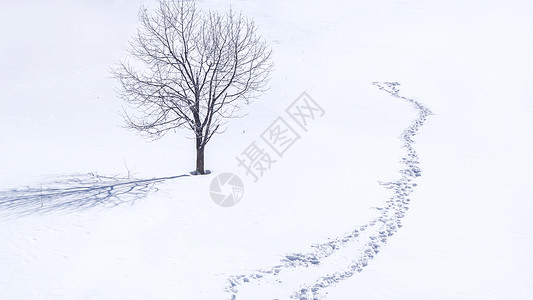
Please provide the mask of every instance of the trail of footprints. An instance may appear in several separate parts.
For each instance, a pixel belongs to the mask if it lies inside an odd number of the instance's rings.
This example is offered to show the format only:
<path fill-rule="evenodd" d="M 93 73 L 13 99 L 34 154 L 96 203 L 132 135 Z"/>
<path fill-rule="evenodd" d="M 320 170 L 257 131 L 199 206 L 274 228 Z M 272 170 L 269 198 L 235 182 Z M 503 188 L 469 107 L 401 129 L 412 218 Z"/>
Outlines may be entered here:
<path fill-rule="evenodd" d="M 426 120 L 427 116 L 432 115 L 431 111 L 415 100 L 400 96 L 397 82 L 374 82 L 373 85 L 395 97 L 408 102 L 418 110 L 418 117 L 402 132 L 401 137 L 406 153 L 402 160 L 404 168 L 399 171 L 401 177 L 397 181 L 379 182 L 383 186 L 392 191 L 392 195 L 386 202 L 386 206 L 377 208 L 381 213 L 369 223 L 355 229 L 350 233 L 321 244 L 313 245 L 313 251 L 306 253 L 294 253 L 286 256 L 281 260 L 280 264 L 267 269 L 261 269 L 252 274 L 244 275 L 234 275 L 229 278 L 226 290 L 230 295 L 230 299 L 236 299 L 241 285 L 261 280 L 266 276 L 276 276 L 284 270 L 295 268 L 306 268 L 321 265 L 325 258 L 350 245 L 354 248 L 354 259 L 342 270 L 324 276 L 309 284 L 303 285 L 289 296 L 294 299 L 320 299 L 325 297 L 325 291 L 329 286 L 353 276 L 363 270 L 368 264 L 382 249 L 387 242 L 388 238 L 395 234 L 402 225 L 402 219 L 409 208 L 410 201 L 409 196 L 417 185 L 414 181 L 421 173 L 417 154 L 413 147 L 413 138 Z"/>

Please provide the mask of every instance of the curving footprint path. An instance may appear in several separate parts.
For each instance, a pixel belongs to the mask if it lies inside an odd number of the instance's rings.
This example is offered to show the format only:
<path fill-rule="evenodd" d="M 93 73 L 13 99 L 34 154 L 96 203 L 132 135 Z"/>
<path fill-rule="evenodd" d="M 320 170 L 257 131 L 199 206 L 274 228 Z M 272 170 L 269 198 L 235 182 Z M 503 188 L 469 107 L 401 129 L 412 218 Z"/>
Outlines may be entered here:
<path fill-rule="evenodd" d="M 396 233 L 398 229 L 402 227 L 402 219 L 409 207 L 410 200 L 409 196 L 417 185 L 414 181 L 421 173 L 417 154 L 413 147 L 413 138 L 426 120 L 427 116 L 432 115 L 431 111 L 415 100 L 399 95 L 398 82 L 375 82 L 372 84 L 396 98 L 406 101 L 414 106 L 418 112 L 418 117 L 402 132 L 401 137 L 406 153 L 401 160 L 405 166 L 400 172 L 400 177 L 397 181 L 379 182 L 383 186 L 392 191 L 392 195 L 386 203 L 386 207 L 378 207 L 379 215 L 367 224 L 358 227 L 351 232 L 345 235 L 321 244 L 313 245 L 314 250 L 308 253 L 295 253 L 285 256 L 278 265 L 265 269 L 258 270 L 252 274 L 231 276 L 225 289 L 230 295 L 229 299 L 236 299 L 239 291 L 239 287 L 245 284 L 254 284 L 265 283 L 267 277 L 280 277 L 290 269 L 315 268 L 332 269 L 338 269 L 305 285 L 299 285 L 289 297 L 299 299 L 319 299 L 325 297 L 325 290 L 336 283 L 351 277 L 360 272 L 366 267 L 371 259 L 375 257 L 384 246 L 388 238 Z M 274 285 L 290 283 L 284 277 L 283 281 L 278 279 L 274 281 Z M 342 264 L 347 266 L 338 271 L 339 256 Z M 349 261 L 345 257 L 350 257 Z"/>

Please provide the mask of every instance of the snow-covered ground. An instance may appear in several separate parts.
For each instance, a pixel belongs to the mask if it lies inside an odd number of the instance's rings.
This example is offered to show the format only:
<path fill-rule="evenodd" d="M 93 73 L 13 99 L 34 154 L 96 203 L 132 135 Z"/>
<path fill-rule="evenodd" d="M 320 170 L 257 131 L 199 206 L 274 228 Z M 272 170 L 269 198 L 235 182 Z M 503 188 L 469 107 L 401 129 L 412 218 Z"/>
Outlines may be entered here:
<path fill-rule="evenodd" d="M 206 150 L 206 164 L 213 174 L 199 177 L 185 176 L 145 184 L 122 178 L 109 199 L 94 192 L 118 183 L 103 176 L 119 174 L 141 179 L 170 177 L 185 174 L 194 168 L 194 145 L 187 132 L 179 132 L 150 143 L 122 128 L 121 103 L 112 90 L 117 84 L 110 78 L 109 67 L 124 57 L 127 41 L 136 30 L 139 5 L 153 6 L 156 1 L 14 1 L 2 0 L 0 14 L 0 187 L 0 299 L 223 299 L 236 295 L 238 299 L 285 299 L 301 291 L 349 269 L 366 254 L 365 247 L 380 234 L 379 217 L 395 197 L 388 211 L 406 213 L 397 226 L 368 262 L 355 268 L 355 272 L 320 289 L 316 295 L 330 299 L 530 299 L 533 295 L 533 212 L 531 179 L 533 144 L 533 4 L 528 1 L 281 1 L 199 1 L 202 8 L 226 10 L 229 5 L 256 19 L 265 38 L 273 45 L 276 69 L 272 76 L 270 91 L 248 106 L 245 118 L 231 120 L 227 132 L 214 138 Z M 279 116 L 291 122 L 285 109 L 305 91 L 325 110 L 324 116 L 315 118 L 305 132 L 292 123 L 302 137 L 256 182 L 237 165 L 236 158 L 253 142 L 267 149 L 260 136 Z M 405 131 L 420 117 L 418 107 L 379 88 L 372 82 L 399 82 L 399 96 L 416 101 L 432 112 L 412 139 L 421 175 L 402 187 L 407 190 L 388 189 L 387 183 L 401 182 L 405 166 Z M 211 179 L 223 172 L 236 173 L 244 182 L 244 198 L 232 208 L 218 207 L 209 196 Z M 49 192 L 51 188 L 72 192 L 67 197 Z M 298 256 L 311 253 L 318 254 L 317 263 L 308 256 Z"/>

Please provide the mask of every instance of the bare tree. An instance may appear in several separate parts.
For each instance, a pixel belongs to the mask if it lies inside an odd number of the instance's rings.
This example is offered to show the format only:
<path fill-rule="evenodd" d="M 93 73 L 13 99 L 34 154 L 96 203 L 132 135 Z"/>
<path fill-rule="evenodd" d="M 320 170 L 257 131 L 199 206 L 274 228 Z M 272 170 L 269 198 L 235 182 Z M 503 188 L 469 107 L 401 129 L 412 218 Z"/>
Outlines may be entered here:
<path fill-rule="evenodd" d="M 196 174 L 204 174 L 204 159 L 205 147 L 215 133 L 222 133 L 225 119 L 236 116 L 240 108 L 264 91 L 272 67 L 271 56 L 272 52 L 266 43 L 257 33 L 257 27 L 253 20 L 231 10 L 224 14 L 212 11 L 204 12 L 197 8 L 195 1 L 178 0 L 160 1 L 158 8 L 151 14 L 144 6 L 140 11 L 140 28 L 130 43 L 128 58 L 113 70 L 114 77 L 121 81 L 118 95 L 133 107 L 136 113 L 125 113 L 125 119 L 128 127 L 137 130 L 152 139 L 158 139 L 170 130 L 186 128 L 194 132 L 197 156 L 196 161 Z"/>

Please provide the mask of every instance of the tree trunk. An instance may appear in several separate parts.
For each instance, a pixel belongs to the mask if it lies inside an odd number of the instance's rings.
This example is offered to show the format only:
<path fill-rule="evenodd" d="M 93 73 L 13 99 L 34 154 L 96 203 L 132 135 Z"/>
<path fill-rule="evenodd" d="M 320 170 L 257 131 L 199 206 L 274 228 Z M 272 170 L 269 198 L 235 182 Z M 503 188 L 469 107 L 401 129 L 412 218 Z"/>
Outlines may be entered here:
<path fill-rule="evenodd" d="M 204 165 L 204 148 L 202 147 L 197 147 L 197 153 L 196 166 L 196 170 L 197 174 L 205 174 Z"/>

